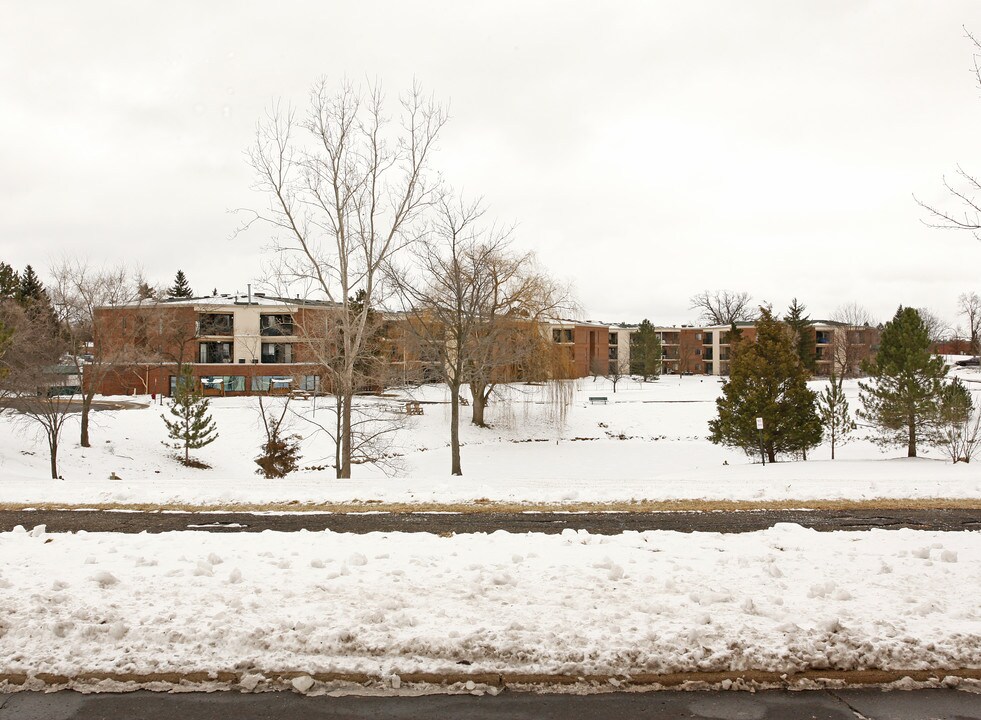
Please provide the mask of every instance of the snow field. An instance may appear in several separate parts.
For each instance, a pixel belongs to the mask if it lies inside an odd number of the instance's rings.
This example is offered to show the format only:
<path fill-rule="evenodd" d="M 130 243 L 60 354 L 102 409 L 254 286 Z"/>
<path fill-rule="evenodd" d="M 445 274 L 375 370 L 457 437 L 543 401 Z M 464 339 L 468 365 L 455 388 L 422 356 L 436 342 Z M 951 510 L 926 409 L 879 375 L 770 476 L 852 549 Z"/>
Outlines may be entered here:
<path fill-rule="evenodd" d="M 0 671 L 10 673 L 239 671 L 361 672 L 385 678 L 404 672 L 515 672 L 593 674 L 644 672 L 837 669 L 908 669 L 978 667 L 981 662 L 981 534 L 901 531 L 819 533 L 793 525 L 780 525 L 765 531 L 736 535 L 651 532 L 603 536 L 568 530 L 559 535 L 493 533 L 489 535 L 286 533 L 47 534 L 42 527 L 0 534 Z"/>
<path fill-rule="evenodd" d="M 467 503 L 479 500 L 540 503 L 611 502 L 691 499 L 756 501 L 899 498 L 981 498 L 981 463 L 952 465 L 936 450 L 925 449 L 926 457 L 908 461 L 901 450 L 881 450 L 862 437 L 839 449 L 839 459 L 832 462 L 827 445 L 814 450 L 808 462 L 786 462 L 764 467 L 741 452 L 712 445 L 705 438 L 721 385 L 717 378 L 666 377 L 653 384 L 622 380 L 615 395 L 606 380 L 576 382 L 575 400 L 563 425 L 553 423 L 542 389 L 519 385 L 503 388 L 512 402 L 496 402 L 488 408 L 491 429 L 462 425 L 464 478 L 449 477 L 448 396 L 443 386 L 426 386 L 412 391 L 412 396 L 427 403 L 424 416 L 414 417 L 396 435 L 392 450 L 401 468 L 393 478 L 373 466 L 357 465 L 352 480 L 336 480 L 328 465 L 333 454 L 329 439 L 298 419 L 293 430 L 304 435 L 302 471 L 272 482 L 254 474 L 261 432 L 255 398 L 216 398 L 211 407 L 221 436 L 215 443 L 193 454 L 213 467 L 191 471 L 178 464 L 164 445 L 163 407 L 93 413 L 92 449 L 77 446 L 77 420 L 70 421 L 64 432 L 60 463 L 63 480 L 50 481 L 44 443 L 16 424 L 11 414 L 0 415 L 0 503 L 199 505 L 350 502 Z M 315 409 L 312 401 L 297 401 L 294 406 L 305 416 L 325 422 L 324 399 Z M 397 392 L 393 398 L 362 399 L 397 411 L 409 395 Z M 981 374 L 958 370 L 971 387 L 981 391 Z M 858 406 L 858 384 L 851 380 L 846 387 L 852 409 Z M 589 405 L 588 396 L 606 394 L 609 405 Z"/>

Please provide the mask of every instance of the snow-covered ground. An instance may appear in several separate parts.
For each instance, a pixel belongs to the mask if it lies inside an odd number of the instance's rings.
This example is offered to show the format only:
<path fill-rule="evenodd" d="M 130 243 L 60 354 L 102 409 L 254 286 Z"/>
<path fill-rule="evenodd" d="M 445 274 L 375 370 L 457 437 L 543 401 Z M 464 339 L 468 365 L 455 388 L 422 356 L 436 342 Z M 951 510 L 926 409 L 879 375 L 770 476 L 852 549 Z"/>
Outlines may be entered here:
<path fill-rule="evenodd" d="M 353 480 L 334 479 L 331 440 L 298 418 L 293 428 L 304 435 L 302 470 L 283 480 L 267 480 L 255 474 L 261 431 L 255 398 L 217 398 L 211 404 L 220 435 L 216 443 L 193 453 L 212 468 L 192 471 L 175 462 L 168 447 L 159 404 L 140 409 L 93 413 L 92 447 L 84 450 L 77 443 L 77 419 L 67 423 L 59 460 L 62 480 L 49 480 L 45 443 L 8 413 L 0 417 L 0 503 L 131 504 L 329 503 L 359 501 L 453 503 L 480 500 L 539 503 L 693 499 L 755 501 L 894 498 L 981 498 L 981 463 L 952 465 L 939 451 L 923 448 L 925 457 L 907 461 L 901 448 L 882 450 L 864 438 L 864 430 L 831 461 L 828 445 L 815 449 L 808 462 L 785 462 L 762 467 L 756 458 L 710 444 L 705 438 L 721 385 L 716 377 L 672 377 L 645 384 L 623 379 L 614 395 L 606 380 L 576 382 L 574 401 L 563 424 L 555 421 L 543 389 L 519 385 L 504 389 L 511 400 L 495 402 L 488 410 L 489 429 L 463 423 L 463 478 L 449 476 L 448 396 L 444 386 L 428 386 L 411 391 L 414 398 L 423 401 L 425 412 L 396 433 L 392 453 L 400 468 L 392 478 L 372 465 L 355 466 Z M 322 398 L 316 408 L 312 400 L 294 401 L 296 409 L 306 417 L 331 424 Z M 399 412 L 408 394 L 400 392 L 387 399 L 366 398 L 361 401 Z M 981 392 L 981 375 L 975 369 L 956 370 L 974 391 Z M 859 405 L 857 383 L 846 386 L 853 411 Z M 609 405 L 589 404 L 589 396 L 607 395 Z M 127 398 L 150 403 L 150 398 Z"/>
<path fill-rule="evenodd" d="M 491 533 L 444 538 L 428 534 L 261 533 L 245 534 L 166 533 L 161 535 L 47 534 L 41 529 L 0 534 L 0 670 L 10 673 L 148 673 L 200 671 L 361 672 L 384 678 L 407 672 L 449 673 L 495 671 L 587 674 L 689 671 L 843 669 L 911 669 L 977 667 L 981 664 L 981 534 L 903 531 L 817 533 L 791 524 L 739 535 L 652 532 L 599 536 L 569 530 L 561 535 Z"/>

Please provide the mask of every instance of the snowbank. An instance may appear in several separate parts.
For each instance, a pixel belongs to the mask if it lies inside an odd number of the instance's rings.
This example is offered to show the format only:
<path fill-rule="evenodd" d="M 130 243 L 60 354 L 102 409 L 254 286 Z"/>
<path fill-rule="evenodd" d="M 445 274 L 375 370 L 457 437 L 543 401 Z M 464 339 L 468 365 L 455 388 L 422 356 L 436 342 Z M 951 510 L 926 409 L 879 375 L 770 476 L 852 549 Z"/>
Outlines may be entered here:
<path fill-rule="evenodd" d="M 443 538 L 427 534 L 264 533 L 243 535 L 183 532 L 158 535 L 46 534 L 41 530 L 0 534 L 0 671 L 11 673 L 245 671 L 362 672 L 384 677 L 401 672 L 479 672 L 608 673 L 747 670 L 954 668 L 981 666 L 981 613 L 976 596 L 981 583 L 981 534 L 902 531 L 816 533 L 794 525 L 780 525 L 766 531 L 736 535 L 649 532 L 600 537 L 570 530 L 559 536 L 495 534 Z"/>

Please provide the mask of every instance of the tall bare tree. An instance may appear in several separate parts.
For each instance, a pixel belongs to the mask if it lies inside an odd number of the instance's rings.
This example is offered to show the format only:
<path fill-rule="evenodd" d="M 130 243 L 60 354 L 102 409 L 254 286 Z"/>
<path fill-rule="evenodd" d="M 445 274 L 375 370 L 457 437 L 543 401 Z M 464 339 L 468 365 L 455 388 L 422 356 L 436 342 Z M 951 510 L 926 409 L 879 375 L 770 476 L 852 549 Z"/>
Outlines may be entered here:
<path fill-rule="evenodd" d="M 834 337 L 832 362 L 837 367 L 831 371 L 845 378 L 853 377 L 859 374 L 861 362 L 869 356 L 869 349 L 862 341 L 862 333 L 875 324 L 875 319 L 865 307 L 853 301 L 840 305 L 832 314 L 830 319 L 840 325 Z"/>
<path fill-rule="evenodd" d="M 955 169 L 955 178 L 951 181 L 944 175 L 942 183 L 949 198 L 954 201 L 956 209 L 948 209 L 914 198 L 919 205 L 928 212 L 928 219 L 924 221 L 928 226 L 940 229 L 965 230 L 973 233 L 977 238 L 981 240 L 981 200 L 977 197 L 981 189 L 981 179 L 975 174 L 971 174 L 958 164 Z M 972 71 L 979 89 L 981 89 L 981 40 L 964 27 L 965 35 L 972 45 Z"/>
<path fill-rule="evenodd" d="M 94 267 L 87 260 L 65 257 L 51 269 L 52 281 L 51 292 L 53 302 L 69 345 L 67 355 L 83 382 L 80 398 L 80 443 L 82 447 L 90 447 L 89 420 L 94 396 L 106 377 L 123 363 L 132 360 L 133 344 L 119 339 L 126 334 L 120 325 L 122 316 L 114 313 L 105 316 L 105 321 L 96 323 L 96 308 L 125 306 L 138 301 L 143 280 L 140 272 L 121 265 L 109 267 Z"/>
<path fill-rule="evenodd" d="M 926 308 L 918 308 L 917 310 L 926 327 L 931 344 L 935 344 L 943 342 L 951 337 L 953 329 L 950 323 L 936 313 Z"/>
<path fill-rule="evenodd" d="M 958 306 L 959 312 L 965 319 L 967 323 L 967 329 L 970 346 L 970 352 L 976 356 L 981 352 L 981 296 L 974 292 L 960 294 L 958 301 Z"/>
<path fill-rule="evenodd" d="M 269 195 L 268 209 L 254 213 L 250 223 L 260 221 L 274 228 L 280 279 L 312 283 L 322 295 L 339 305 L 339 361 L 334 390 L 340 406 L 339 459 L 337 477 L 351 477 L 351 415 L 358 366 L 368 345 L 368 312 L 384 302 L 383 268 L 400 250 L 416 240 L 421 229 L 420 216 L 439 196 L 439 179 L 428 169 L 435 142 L 447 119 L 446 111 L 415 86 L 401 98 L 400 122 L 393 124 L 387 117 L 382 89 L 376 85 L 363 90 L 347 81 L 335 93 L 323 78 L 312 87 L 307 115 L 299 118 L 294 110 L 275 106 L 257 126 L 256 138 L 248 156 L 257 176 L 257 189 Z M 359 290 L 363 291 L 360 310 L 352 307 L 352 300 Z"/>
<path fill-rule="evenodd" d="M 510 248 L 511 230 L 486 225 L 483 221 L 485 211 L 479 201 L 467 202 L 446 197 L 440 202 L 429 237 L 413 246 L 414 267 L 392 269 L 392 283 L 398 288 L 405 310 L 407 332 L 415 339 L 419 356 L 449 388 L 451 407 L 451 474 L 462 475 L 459 434 L 461 389 L 469 384 L 478 413 L 474 422 L 483 425 L 483 411 L 495 383 L 529 371 L 530 352 L 551 351 L 550 345 L 533 341 L 541 337 L 539 325 L 545 314 L 554 310 L 560 297 L 548 277 L 536 271 L 531 255 L 514 253 Z"/>
<path fill-rule="evenodd" d="M 44 312 L 31 312 L 10 301 L 0 303 L 0 324 L 13 333 L 0 362 L 0 386 L 7 397 L 6 401 L 18 415 L 19 422 L 39 428 L 44 435 L 48 446 L 51 478 L 58 479 L 58 455 L 62 430 L 73 408 L 73 401 L 77 380 L 66 374 L 62 359 L 69 347 L 52 314 Z"/>
<path fill-rule="evenodd" d="M 726 290 L 714 291 L 705 290 L 695 295 L 690 298 L 690 309 L 698 310 L 700 319 L 711 325 L 731 325 L 738 322 L 751 322 L 757 318 L 757 310 L 748 292 L 734 292 Z"/>

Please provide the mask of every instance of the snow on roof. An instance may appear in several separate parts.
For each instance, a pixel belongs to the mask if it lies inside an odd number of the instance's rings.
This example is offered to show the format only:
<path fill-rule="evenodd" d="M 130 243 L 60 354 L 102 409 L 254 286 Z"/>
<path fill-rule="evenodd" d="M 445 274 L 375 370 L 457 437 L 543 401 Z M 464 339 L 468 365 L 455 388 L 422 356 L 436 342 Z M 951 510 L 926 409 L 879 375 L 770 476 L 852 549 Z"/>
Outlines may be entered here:
<path fill-rule="evenodd" d="M 166 298 L 159 300 L 143 300 L 127 303 L 128 306 L 190 306 L 194 307 L 205 306 L 221 307 L 236 306 L 282 307 L 287 306 L 295 307 L 300 306 L 336 307 L 337 303 L 325 300 L 307 299 L 299 297 L 289 298 L 252 292 L 251 297 L 247 293 L 219 294 L 187 298 Z"/>

